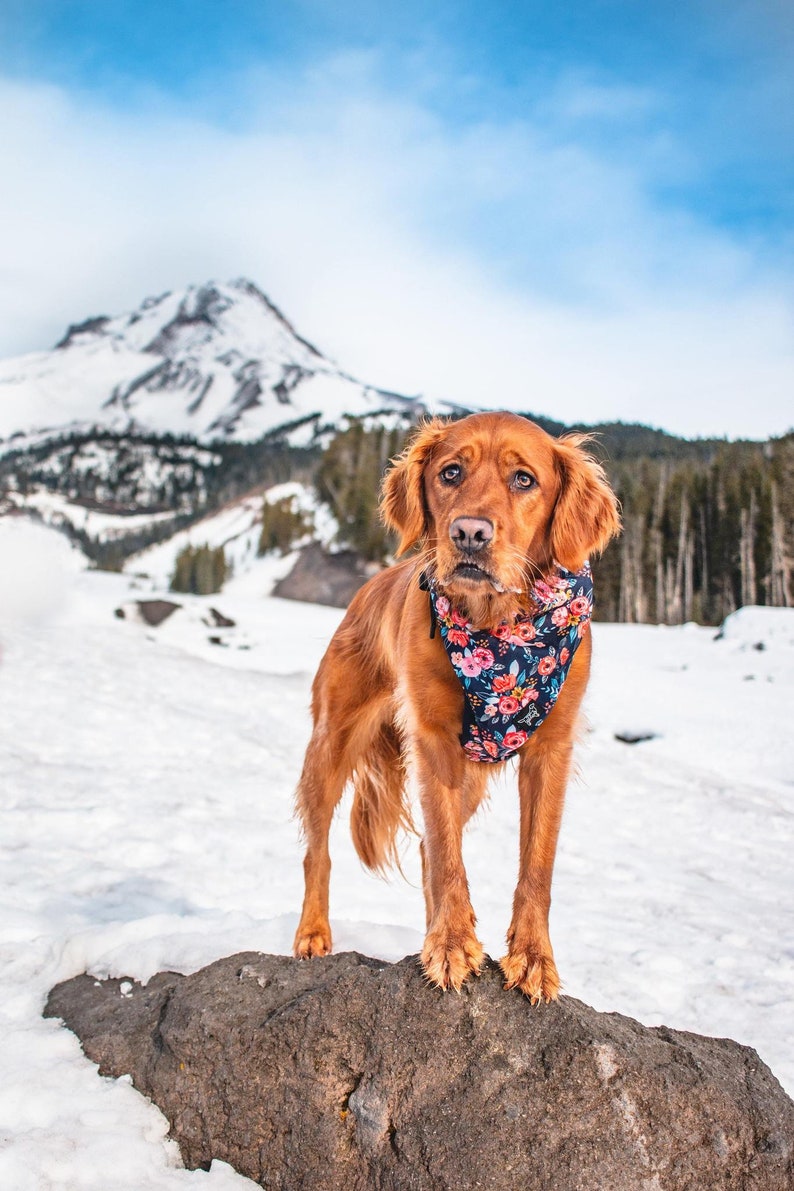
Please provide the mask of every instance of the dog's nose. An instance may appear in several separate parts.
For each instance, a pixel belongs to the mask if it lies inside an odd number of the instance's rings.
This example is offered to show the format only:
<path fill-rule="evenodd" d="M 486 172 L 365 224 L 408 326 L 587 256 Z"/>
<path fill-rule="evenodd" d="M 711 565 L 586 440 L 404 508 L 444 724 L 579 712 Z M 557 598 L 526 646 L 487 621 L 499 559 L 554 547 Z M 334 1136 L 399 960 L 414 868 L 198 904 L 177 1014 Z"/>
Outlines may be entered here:
<path fill-rule="evenodd" d="M 450 536 L 455 545 L 463 552 L 469 554 L 474 554 L 486 547 L 493 540 L 494 527 L 492 521 L 482 518 L 458 517 L 452 523 L 450 527 Z"/>

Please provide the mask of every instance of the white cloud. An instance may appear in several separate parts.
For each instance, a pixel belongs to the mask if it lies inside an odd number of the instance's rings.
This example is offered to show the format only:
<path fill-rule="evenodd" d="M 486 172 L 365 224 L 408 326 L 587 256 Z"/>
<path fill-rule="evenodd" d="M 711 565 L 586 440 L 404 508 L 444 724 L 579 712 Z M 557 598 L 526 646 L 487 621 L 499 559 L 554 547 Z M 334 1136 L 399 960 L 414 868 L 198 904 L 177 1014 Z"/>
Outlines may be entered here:
<path fill-rule="evenodd" d="M 143 296 L 195 281 L 245 274 L 264 287 L 307 336 L 364 379 L 399 389 L 468 402 L 528 408 L 566 420 L 641 419 L 683 433 L 764 436 L 789 425 L 794 301 L 784 279 L 759 263 L 749 249 L 686 215 L 657 208 L 644 185 L 647 162 L 617 161 L 535 113 L 505 126 L 483 123 L 453 128 L 414 99 L 384 94 L 372 80 L 376 61 L 343 57 L 299 79 L 250 78 L 241 127 L 221 129 L 152 99 L 134 115 L 118 113 L 52 87 L 0 83 L 0 123 L 4 131 L 4 180 L 0 195 L 0 352 L 8 354 L 50 345 L 70 321 L 136 306 Z M 588 93 L 578 82 L 566 109 L 579 114 L 588 101 L 601 114 L 653 104 L 646 93 Z"/>

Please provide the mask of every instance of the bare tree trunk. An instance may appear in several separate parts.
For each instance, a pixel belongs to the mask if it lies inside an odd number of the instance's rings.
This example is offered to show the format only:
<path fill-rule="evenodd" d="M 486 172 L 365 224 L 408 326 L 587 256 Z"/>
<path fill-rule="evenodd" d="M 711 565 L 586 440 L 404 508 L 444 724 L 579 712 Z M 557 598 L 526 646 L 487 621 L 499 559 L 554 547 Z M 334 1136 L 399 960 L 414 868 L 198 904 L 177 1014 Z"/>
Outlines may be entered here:
<path fill-rule="evenodd" d="M 634 610 L 633 591 L 634 568 L 632 558 L 632 537 L 629 524 L 625 524 L 621 545 L 621 561 L 619 607 L 619 621 L 625 623 L 633 623 L 633 614 Z"/>
<path fill-rule="evenodd" d="M 666 618 L 665 591 L 665 579 L 661 532 L 657 526 L 654 530 L 655 580 L 655 618 L 657 622 L 663 622 Z"/>
<path fill-rule="evenodd" d="M 629 623 L 645 623 L 647 613 L 642 569 L 643 557 L 643 517 L 636 516 L 625 524 L 621 544 L 621 564 L 619 602 L 619 621 Z"/>
<path fill-rule="evenodd" d="M 741 606 L 755 605 L 757 599 L 756 586 L 755 547 L 757 504 L 755 491 L 751 490 L 749 509 L 741 509 L 740 567 L 741 577 Z"/>
<path fill-rule="evenodd" d="M 681 623 L 684 619 L 684 581 L 686 566 L 686 559 L 688 552 L 688 533 L 689 513 L 688 504 L 684 493 L 682 492 L 679 528 L 679 532 L 674 581 L 671 602 L 671 623 Z"/>
<path fill-rule="evenodd" d="M 634 530 L 634 549 L 633 554 L 634 576 L 633 584 L 634 596 L 634 613 L 635 623 L 644 623 L 647 619 L 643 568 L 645 539 L 645 527 L 644 518 L 639 516 L 635 519 Z"/>
<path fill-rule="evenodd" d="M 682 609 L 684 623 L 693 620 L 694 598 L 694 566 L 695 544 L 693 536 L 687 535 L 683 572 L 683 605 Z"/>
<path fill-rule="evenodd" d="M 704 504 L 701 504 L 700 509 L 701 560 L 701 582 L 700 586 L 701 594 L 701 610 L 705 609 L 708 603 L 709 577 L 707 543 L 706 509 Z"/>
<path fill-rule="evenodd" d="M 667 487 L 668 471 L 667 466 L 663 463 L 660 469 L 658 486 L 654 504 L 653 517 L 653 546 L 655 565 L 655 620 L 660 623 L 666 620 L 665 580 L 663 554 L 663 541 L 660 527 L 663 513 Z"/>
<path fill-rule="evenodd" d="M 779 508 L 776 483 L 771 484 L 771 511 L 772 517 L 771 540 L 770 579 L 769 585 L 770 603 L 775 606 L 792 607 L 791 582 L 791 560 L 787 555 L 784 524 Z"/>

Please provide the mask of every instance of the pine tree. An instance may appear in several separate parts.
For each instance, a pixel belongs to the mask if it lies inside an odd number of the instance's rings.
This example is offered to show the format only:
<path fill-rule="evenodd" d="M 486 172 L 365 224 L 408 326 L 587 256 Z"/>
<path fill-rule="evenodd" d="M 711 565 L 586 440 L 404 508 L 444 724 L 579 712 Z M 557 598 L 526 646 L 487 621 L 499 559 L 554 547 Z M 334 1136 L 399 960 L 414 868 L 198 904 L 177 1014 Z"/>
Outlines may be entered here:
<path fill-rule="evenodd" d="M 297 508 L 295 498 L 290 496 L 271 502 L 263 499 L 261 519 L 261 529 L 257 552 L 260 556 L 272 550 L 277 550 L 282 554 L 286 554 L 296 542 L 312 531 L 313 525 L 310 515 Z"/>
<path fill-rule="evenodd" d="M 324 453 L 318 471 L 316 483 L 319 495 L 331 508 L 339 524 L 340 544 L 351 547 L 370 560 L 383 561 L 393 546 L 379 519 L 378 504 L 380 481 L 390 458 L 401 450 L 405 436 L 404 431 L 378 426 L 368 428 L 361 422 L 354 422 L 349 428 L 335 436 Z"/>
<path fill-rule="evenodd" d="M 206 544 L 199 547 L 185 546 L 177 556 L 174 573 L 170 586 L 171 591 L 203 595 L 212 594 L 220 591 L 230 572 L 223 547 L 212 548 Z"/>

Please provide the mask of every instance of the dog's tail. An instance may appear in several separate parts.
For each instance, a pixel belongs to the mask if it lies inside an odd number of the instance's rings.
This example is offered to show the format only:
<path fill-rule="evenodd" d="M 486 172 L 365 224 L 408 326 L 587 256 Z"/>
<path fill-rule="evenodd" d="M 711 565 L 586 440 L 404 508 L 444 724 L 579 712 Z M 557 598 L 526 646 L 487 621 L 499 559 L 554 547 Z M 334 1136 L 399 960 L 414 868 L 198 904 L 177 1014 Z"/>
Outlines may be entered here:
<path fill-rule="evenodd" d="M 351 832 L 355 848 L 363 864 L 374 871 L 383 874 L 388 867 L 395 867 L 401 871 L 397 843 L 399 830 L 410 832 L 415 830 L 405 794 L 406 772 L 400 738 L 393 723 L 382 723 L 353 775 L 354 798 L 351 813 Z"/>

